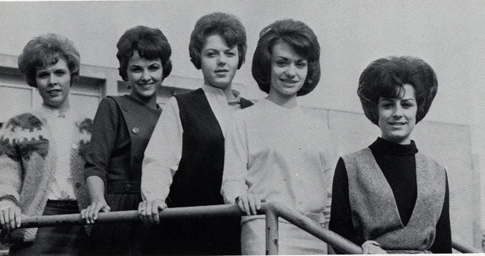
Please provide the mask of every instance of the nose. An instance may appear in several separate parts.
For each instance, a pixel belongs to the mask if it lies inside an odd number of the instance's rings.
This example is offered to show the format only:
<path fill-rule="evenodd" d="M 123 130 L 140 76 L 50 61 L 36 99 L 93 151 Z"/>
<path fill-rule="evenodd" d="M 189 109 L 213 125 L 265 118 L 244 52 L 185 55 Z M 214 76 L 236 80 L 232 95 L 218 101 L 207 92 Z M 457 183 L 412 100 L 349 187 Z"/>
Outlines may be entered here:
<path fill-rule="evenodd" d="M 144 70 L 142 74 L 141 80 L 142 79 L 144 81 L 149 81 L 151 79 L 151 75 L 149 71 L 148 70 Z"/>
<path fill-rule="evenodd" d="M 48 78 L 48 84 L 50 85 L 54 85 L 58 83 L 58 80 L 55 74 L 53 73 L 51 73 Z"/>
<path fill-rule="evenodd" d="M 293 64 L 289 64 L 291 65 L 288 65 L 286 70 L 285 72 L 286 76 L 291 78 L 296 76 L 296 66 Z"/>
<path fill-rule="evenodd" d="M 398 105 L 394 108 L 393 116 L 396 117 L 401 117 L 403 115 L 402 111 L 402 107 Z"/>
<path fill-rule="evenodd" d="M 218 59 L 218 65 L 220 66 L 224 66 L 227 60 L 227 57 L 223 54 L 221 54 Z"/>

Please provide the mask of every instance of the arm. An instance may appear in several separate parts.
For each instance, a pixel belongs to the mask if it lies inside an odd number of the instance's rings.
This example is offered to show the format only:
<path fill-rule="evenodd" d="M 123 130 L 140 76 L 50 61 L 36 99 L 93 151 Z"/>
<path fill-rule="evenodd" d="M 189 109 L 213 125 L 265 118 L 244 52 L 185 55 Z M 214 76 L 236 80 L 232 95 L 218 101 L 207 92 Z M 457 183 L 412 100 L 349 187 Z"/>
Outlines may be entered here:
<path fill-rule="evenodd" d="M 331 209 L 332 209 L 330 221 L 329 225 L 329 229 L 346 238 L 355 244 L 360 245 L 365 242 L 358 236 L 356 231 L 353 225 L 351 214 L 351 210 L 349 198 L 349 189 L 347 172 L 344 161 L 341 157 L 338 161 L 335 171 L 332 190 L 332 204 Z"/>
<path fill-rule="evenodd" d="M 248 186 L 246 183 L 246 178 L 248 174 L 247 166 L 248 164 L 248 146 L 246 128 L 246 123 L 237 115 L 235 115 L 229 124 L 225 140 L 225 155 L 223 179 L 221 189 L 221 193 L 226 204 L 237 204 L 242 211 L 249 215 L 257 213 L 261 206 L 261 198 L 257 195 L 248 194 Z"/>
<path fill-rule="evenodd" d="M 10 123 L 9 121 L 0 131 L 0 224 L 3 230 L 7 230 L 10 231 L 20 227 L 21 221 L 21 211 L 17 204 L 20 200 L 20 189 L 22 185 L 22 170 L 21 157 L 18 149 L 18 145 L 14 143 L 13 138 L 20 137 L 22 132 L 20 129 L 11 130 Z"/>
<path fill-rule="evenodd" d="M 140 203 L 139 208 L 140 217 L 145 223 L 159 224 L 159 211 L 166 208 L 165 200 L 169 193 L 172 182 L 172 178 L 177 170 L 182 155 L 183 131 L 178 105 L 176 98 L 172 97 L 167 103 L 156 125 L 146 149 L 142 166 L 142 176 L 141 191 L 144 202 Z"/>
<path fill-rule="evenodd" d="M 111 210 L 106 201 L 104 196 L 105 188 L 104 181 L 98 176 L 94 175 L 90 176 L 86 179 L 88 190 L 90 197 L 91 205 L 81 211 L 82 218 L 86 220 L 86 223 L 91 224 L 96 220 L 100 211 L 107 212 Z"/>
<path fill-rule="evenodd" d="M 99 210 L 106 212 L 110 210 L 104 197 L 109 162 L 118 136 L 118 127 L 119 119 L 117 106 L 114 100 L 106 98 L 101 101 L 95 116 L 91 141 L 86 154 L 86 161 L 84 170 L 89 194 L 91 203 L 87 208 L 81 211 L 81 216 L 88 224 L 93 223 L 97 218 Z"/>
<path fill-rule="evenodd" d="M 449 201 L 449 192 L 448 181 L 446 177 L 446 184 L 445 197 L 442 212 L 439 220 L 436 226 L 436 235 L 435 240 L 430 250 L 431 252 L 436 253 L 452 253 L 452 242 L 450 222 Z"/>

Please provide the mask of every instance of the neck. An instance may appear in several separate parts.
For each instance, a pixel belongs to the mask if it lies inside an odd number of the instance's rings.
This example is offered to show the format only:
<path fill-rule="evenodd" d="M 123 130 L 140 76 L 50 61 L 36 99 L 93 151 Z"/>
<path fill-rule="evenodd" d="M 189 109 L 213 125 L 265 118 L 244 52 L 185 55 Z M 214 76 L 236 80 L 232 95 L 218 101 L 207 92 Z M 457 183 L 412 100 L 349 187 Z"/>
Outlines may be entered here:
<path fill-rule="evenodd" d="M 297 98 L 296 94 L 291 96 L 285 95 L 284 96 L 278 93 L 274 93 L 273 89 L 272 91 L 271 89 L 270 92 L 268 95 L 267 99 L 276 104 L 286 108 L 293 108 L 297 106 L 298 104 L 297 102 Z"/>
<path fill-rule="evenodd" d="M 233 100 L 237 97 L 233 94 L 232 88 L 232 85 L 230 84 L 223 88 L 217 87 L 212 85 L 208 83 L 204 83 L 208 86 L 210 86 L 214 88 L 222 90 L 222 91 L 226 97 L 228 102 Z"/>
<path fill-rule="evenodd" d="M 130 94 L 130 95 L 145 106 L 146 106 L 153 109 L 157 109 L 157 104 L 156 100 L 157 100 L 156 94 L 153 96 L 148 98 L 142 97 L 140 97 L 133 93 Z"/>
<path fill-rule="evenodd" d="M 65 114 L 70 108 L 69 102 L 67 98 L 66 101 L 60 105 L 58 106 L 54 106 L 48 105 L 44 103 L 42 104 L 46 107 L 50 109 L 58 110 L 59 112 L 59 114 Z"/>

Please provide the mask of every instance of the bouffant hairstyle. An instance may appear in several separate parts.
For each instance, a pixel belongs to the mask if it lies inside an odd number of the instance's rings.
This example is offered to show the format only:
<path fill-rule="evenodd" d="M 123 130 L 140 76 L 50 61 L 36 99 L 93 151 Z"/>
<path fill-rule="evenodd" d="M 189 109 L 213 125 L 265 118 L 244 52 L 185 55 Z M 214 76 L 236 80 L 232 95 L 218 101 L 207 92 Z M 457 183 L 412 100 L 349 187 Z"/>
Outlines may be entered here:
<path fill-rule="evenodd" d="M 260 33 L 260 37 L 253 57 L 252 68 L 252 74 L 262 91 L 269 93 L 270 89 L 271 75 L 271 66 L 272 50 L 275 45 L 280 42 L 284 42 L 290 45 L 295 51 L 295 52 L 308 61 L 308 71 L 306 79 L 301 89 L 297 92 L 297 96 L 306 95 L 314 89 L 320 80 L 320 46 L 317 37 L 309 26 L 302 22 L 289 19 L 277 21 L 264 28 Z"/>
<path fill-rule="evenodd" d="M 225 13 L 216 12 L 202 16 L 196 23 L 190 37 L 189 50 L 191 61 L 197 69 L 201 69 L 201 52 L 207 37 L 214 35 L 218 35 L 223 38 L 228 47 L 232 48 L 232 47 L 237 46 L 238 52 L 238 69 L 241 67 L 245 60 L 245 56 L 247 47 L 246 40 L 246 32 L 245 28 L 237 16 Z"/>
<path fill-rule="evenodd" d="M 163 71 L 163 75 L 162 79 L 168 77 L 172 69 L 172 66 L 170 58 L 172 52 L 171 47 L 167 39 L 160 29 L 143 26 L 137 26 L 127 30 L 120 38 L 117 44 L 118 51 L 116 55 L 120 63 L 119 73 L 124 81 L 128 80 L 127 74 L 128 62 L 133 55 L 134 51 L 138 52 L 139 56 L 148 60 L 153 60 L 160 59 L 162 64 Z"/>
<path fill-rule="evenodd" d="M 416 124 L 424 118 L 428 111 L 437 92 L 438 83 L 436 75 L 431 66 L 424 61 L 416 57 L 404 56 L 402 57 L 393 56 L 386 58 L 382 58 L 374 61 L 365 68 L 360 77 L 357 93 L 360 99 L 366 117 L 374 124 L 378 125 L 378 102 L 380 97 L 389 98 L 402 98 L 405 92 L 404 85 L 409 84 L 415 89 L 415 95 L 418 108 L 416 118 Z"/>
<path fill-rule="evenodd" d="M 28 85 L 37 88 L 36 77 L 37 70 L 42 69 L 50 65 L 56 64 L 59 60 L 61 58 L 66 61 L 71 77 L 71 85 L 79 78 L 80 62 L 80 55 L 73 42 L 64 36 L 57 34 L 48 33 L 34 38 L 27 43 L 18 59 L 18 66 L 20 71 L 24 76 Z"/>

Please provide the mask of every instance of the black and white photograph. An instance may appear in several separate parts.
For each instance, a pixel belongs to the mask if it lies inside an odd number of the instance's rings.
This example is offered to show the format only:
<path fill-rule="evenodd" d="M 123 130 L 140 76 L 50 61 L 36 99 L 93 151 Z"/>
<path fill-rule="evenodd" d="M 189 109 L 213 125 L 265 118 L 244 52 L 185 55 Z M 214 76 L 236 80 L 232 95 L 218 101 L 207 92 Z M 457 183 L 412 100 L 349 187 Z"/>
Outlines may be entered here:
<path fill-rule="evenodd" d="M 0 255 L 294 255 L 419 253 L 485 253 L 485 115 L 480 111 L 485 109 L 485 0 L 316 0 L 82 1 L 0 1 L 0 194 Z"/>

